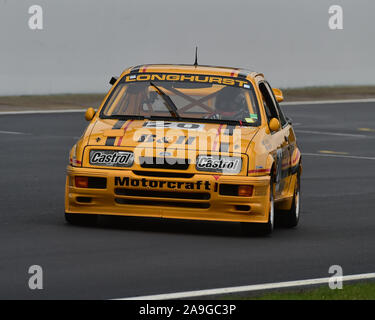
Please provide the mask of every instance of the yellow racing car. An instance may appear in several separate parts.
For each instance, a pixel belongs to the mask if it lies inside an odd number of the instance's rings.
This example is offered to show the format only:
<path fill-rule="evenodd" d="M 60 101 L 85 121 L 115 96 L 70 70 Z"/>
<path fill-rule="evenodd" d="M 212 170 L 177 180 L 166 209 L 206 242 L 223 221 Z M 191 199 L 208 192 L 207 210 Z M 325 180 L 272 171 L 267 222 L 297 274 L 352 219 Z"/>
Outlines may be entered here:
<path fill-rule="evenodd" d="M 91 224 L 96 222 L 99 215 L 131 216 L 240 222 L 245 233 L 269 234 L 273 230 L 276 217 L 287 227 L 295 227 L 298 223 L 300 211 L 300 178 L 302 171 L 301 156 L 291 122 L 283 113 L 278 104 L 284 99 L 281 90 L 272 88 L 261 73 L 236 68 L 190 65 L 143 65 L 126 69 L 120 77 L 111 79 L 112 87 L 97 111 L 91 108 L 86 111 L 85 118 L 90 122 L 83 135 L 70 151 L 70 162 L 67 168 L 65 196 L 65 218 L 71 224 Z"/>

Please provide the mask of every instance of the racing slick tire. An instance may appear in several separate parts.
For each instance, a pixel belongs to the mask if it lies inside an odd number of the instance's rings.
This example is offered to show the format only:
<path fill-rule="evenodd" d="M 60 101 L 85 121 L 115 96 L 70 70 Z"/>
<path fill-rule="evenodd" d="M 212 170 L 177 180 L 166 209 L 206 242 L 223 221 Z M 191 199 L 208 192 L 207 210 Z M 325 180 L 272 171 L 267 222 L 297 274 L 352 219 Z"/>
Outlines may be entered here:
<path fill-rule="evenodd" d="M 291 209 L 286 211 L 282 211 L 279 215 L 280 219 L 280 222 L 283 227 L 289 228 L 293 228 L 297 226 L 299 221 L 300 215 L 300 208 L 301 204 L 300 199 L 300 175 L 301 174 L 297 173 L 297 177 L 296 186 L 294 192 L 292 205 Z"/>
<path fill-rule="evenodd" d="M 292 206 L 289 210 L 281 210 L 276 212 L 276 223 L 282 227 L 287 228 L 293 228 L 297 226 L 299 221 L 301 209 L 301 179 L 299 171 L 297 174 L 297 179 L 296 186 L 294 189 L 293 199 Z"/>
<path fill-rule="evenodd" d="M 70 224 L 75 225 L 88 226 L 92 226 L 96 224 L 98 220 L 98 215 L 92 214 L 77 214 L 73 213 L 73 214 L 65 212 L 65 220 Z"/>
<path fill-rule="evenodd" d="M 270 182 L 270 205 L 268 222 L 266 223 L 252 223 L 242 222 L 241 225 L 242 232 L 244 235 L 253 236 L 261 236 L 270 235 L 274 229 L 275 219 L 274 194 L 273 196 L 273 177 L 271 177 Z"/>

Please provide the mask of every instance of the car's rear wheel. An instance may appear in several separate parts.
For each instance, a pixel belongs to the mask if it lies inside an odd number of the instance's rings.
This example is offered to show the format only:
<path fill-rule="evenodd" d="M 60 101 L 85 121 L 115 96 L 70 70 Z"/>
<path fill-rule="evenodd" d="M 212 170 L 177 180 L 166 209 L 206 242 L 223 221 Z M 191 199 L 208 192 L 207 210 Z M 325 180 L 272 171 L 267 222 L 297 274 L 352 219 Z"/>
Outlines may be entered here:
<path fill-rule="evenodd" d="M 91 226 L 96 224 L 98 220 L 98 215 L 92 214 L 85 214 L 65 213 L 65 219 L 69 224 L 76 225 Z"/>
<path fill-rule="evenodd" d="M 266 223 L 241 223 L 241 226 L 243 234 L 248 235 L 263 236 L 271 234 L 274 228 L 274 222 L 275 212 L 274 205 L 273 184 L 273 179 L 271 176 L 270 183 L 270 188 L 269 209 L 268 222 Z"/>
<path fill-rule="evenodd" d="M 296 184 L 294 192 L 293 200 L 291 209 L 287 211 L 281 213 L 280 218 L 281 216 L 281 220 L 282 226 L 283 226 L 287 228 L 292 228 L 297 226 L 299 221 L 300 215 L 300 208 L 301 204 L 300 193 L 300 177 L 299 173 L 297 173 L 297 177 Z"/>

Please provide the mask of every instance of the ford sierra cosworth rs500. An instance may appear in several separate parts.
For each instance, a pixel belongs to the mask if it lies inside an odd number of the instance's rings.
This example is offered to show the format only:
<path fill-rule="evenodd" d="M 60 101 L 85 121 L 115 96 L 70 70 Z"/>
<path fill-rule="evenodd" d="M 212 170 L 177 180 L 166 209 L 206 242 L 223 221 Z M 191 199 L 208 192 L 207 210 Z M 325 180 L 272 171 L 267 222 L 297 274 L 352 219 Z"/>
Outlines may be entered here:
<path fill-rule="evenodd" d="M 298 224 L 300 212 L 300 179 L 302 171 L 301 156 L 291 121 L 285 115 L 278 104 L 283 100 L 282 90 L 270 87 L 263 74 L 236 68 L 190 65 L 144 65 L 127 69 L 117 78 L 110 79 L 112 86 L 97 111 L 89 107 L 84 117 L 90 122 L 82 136 L 70 151 L 70 162 L 67 168 L 65 196 L 65 219 L 72 224 L 95 224 L 99 215 L 109 215 L 240 222 L 245 233 L 270 234 L 277 218 L 287 227 L 294 227 Z"/>

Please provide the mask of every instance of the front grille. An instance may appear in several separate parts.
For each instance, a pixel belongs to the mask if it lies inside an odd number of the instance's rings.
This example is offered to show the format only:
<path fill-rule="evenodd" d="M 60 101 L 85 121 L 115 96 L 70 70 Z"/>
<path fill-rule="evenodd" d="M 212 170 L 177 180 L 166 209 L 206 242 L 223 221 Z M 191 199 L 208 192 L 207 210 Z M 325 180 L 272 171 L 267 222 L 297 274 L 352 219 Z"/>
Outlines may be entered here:
<path fill-rule="evenodd" d="M 141 197 L 162 198 L 181 199 L 204 200 L 210 200 L 210 193 L 202 192 L 179 192 L 169 191 L 147 190 L 143 190 L 123 188 L 115 188 L 115 194 L 124 196 Z"/>
<path fill-rule="evenodd" d="M 146 176 L 159 177 L 178 178 L 191 178 L 195 175 L 193 174 L 177 172 L 170 172 L 150 171 L 146 171 L 134 170 L 133 173 L 139 176 Z"/>
<path fill-rule="evenodd" d="M 155 206 L 180 207 L 190 208 L 205 209 L 209 208 L 210 204 L 206 202 L 197 203 L 195 202 L 179 202 L 173 201 L 151 200 L 146 200 L 142 199 L 142 200 L 133 199 L 115 198 L 115 202 L 119 204 L 126 205 L 134 205 Z"/>
<path fill-rule="evenodd" d="M 148 157 L 140 157 L 139 160 L 140 165 L 142 168 L 151 169 L 159 169 L 180 170 L 187 170 L 189 166 L 189 160 L 187 159 L 172 159 L 170 160 L 164 158 Z M 172 163 L 168 163 L 168 161 L 170 162 Z"/>

